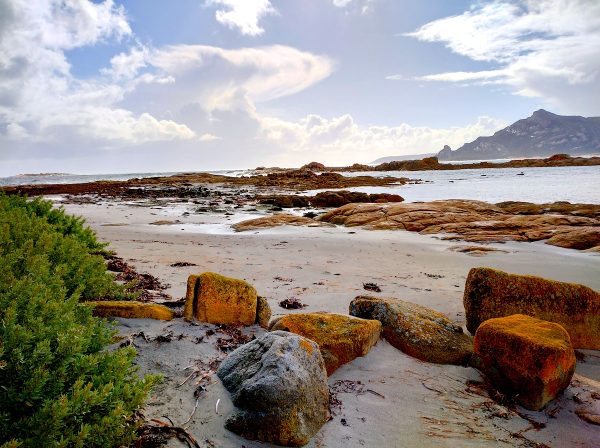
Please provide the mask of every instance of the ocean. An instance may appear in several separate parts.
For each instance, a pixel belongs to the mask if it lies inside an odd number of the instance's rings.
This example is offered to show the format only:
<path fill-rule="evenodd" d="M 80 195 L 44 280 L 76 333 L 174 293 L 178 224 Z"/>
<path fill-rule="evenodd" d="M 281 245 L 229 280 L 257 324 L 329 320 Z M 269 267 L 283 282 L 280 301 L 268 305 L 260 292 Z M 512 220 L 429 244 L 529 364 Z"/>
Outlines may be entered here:
<path fill-rule="evenodd" d="M 402 171 L 341 173 L 346 176 L 370 175 L 377 177 L 407 177 L 413 179 L 421 179 L 424 183 L 384 187 L 356 187 L 349 190 L 373 193 L 383 192 L 399 194 L 408 202 L 427 201 L 445 199 L 472 199 L 495 203 L 505 201 L 522 201 L 536 203 L 562 201 L 600 204 L 600 166 L 580 167 L 508 168 L 482 169 L 470 169 L 450 171 Z M 88 175 L 58 174 L 24 175 L 4 178 L 0 178 L 0 186 L 9 185 L 92 182 L 99 180 L 121 180 L 178 174 L 181 173 L 156 173 L 143 173 Z M 234 176 L 249 175 L 252 170 L 219 170 L 210 173 Z"/>

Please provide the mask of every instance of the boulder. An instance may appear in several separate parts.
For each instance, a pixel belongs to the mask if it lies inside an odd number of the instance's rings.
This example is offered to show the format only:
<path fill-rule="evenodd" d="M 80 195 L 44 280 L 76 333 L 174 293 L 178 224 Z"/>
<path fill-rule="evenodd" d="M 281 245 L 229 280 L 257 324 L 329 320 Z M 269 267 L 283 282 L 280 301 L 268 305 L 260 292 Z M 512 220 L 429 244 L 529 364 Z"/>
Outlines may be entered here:
<path fill-rule="evenodd" d="M 258 296 L 257 301 L 256 319 L 255 322 L 264 328 L 268 327 L 271 316 L 271 310 L 269 305 L 266 299 L 262 296 Z"/>
<path fill-rule="evenodd" d="M 443 364 L 465 365 L 469 363 L 473 350 L 471 337 L 463 333 L 463 329 L 443 314 L 431 309 L 409 302 L 393 298 L 378 298 L 367 296 L 358 296 L 350 303 L 350 314 L 357 317 L 379 320 L 382 324 L 382 336 L 396 348 L 414 357 L 424 361 Z"/>
<path fill-rule="evenodd" d="M 94 305 L 93 314 L 99 317 L 143 318 L 148 318 L 158 320 L 169 320 L 173 319 L 174 315 L 173 311 L 164 305 L 131 301 L 98 301 L 94 302 L 86 302 Z"/>
<path fill-rule="evenodd" d="M 226 421 L 226 428 L 246 438 L 286 446 L 303 446 L 314 436 L 329 418 L 329 390 L 324 362 L 316 343 L 303 337 L 287 332 L 275 331 L 266 334 L 240 347 L 230 354 L 221 364 L 216 373 L 231 394 L 234 405 L 238 408 Z"/>
<path fill-rule="evenodd" d="M 351 361 L 357 357 L 366 355 L 379 338 L 381 331 L 381 323 L 376 320 L 368 320 L 339 314 L 319 313 L 299 313 L 297 314 L 289 314 L 272 321 L 268 328 L 273 331 L 280 330 L 298 334 L 314 341 L 318 344 L 325 363 L 327 374 L 330 375 L 340 366 Z"/>
<path fill-rule="evenodd" d="M 510 274 L 490 268 L 472 268 L 467 278 L 463 300 L 466 313 L 467 328 L 473 335 L 481 323 L 492 318 L 508 316 L 515 314 L 523 314 L 560 324 L 566 329 L 575 348 L 590 349 L 600 349 L 600 293 L 582 285 L 555 281 L 533 276 Z"/>
<path fill-rule="evenodd" d="M 216 324 L 239 325 L 251 325 L 256 322 L 258 302 L 257 293 L 254 287 L 242 280 L 227 277 L 211 272 L 206 272 L 199 275 L 190 275 L 188 279 L 185 305 L 184 310 L 184 317 L 188 319 L 194 318 L 200 321 Z"/>
<path fill-rule="evenodd" d="M 532 410 L 540 410 L 568 386 L 575 370 L 576 358 L 568 333 L 561 325 L 520 314 L 487 320 L 478 327 L 474 340 L 474 365 L 483 372 L 497 389 L 515 398 L 523 406 Z"/>

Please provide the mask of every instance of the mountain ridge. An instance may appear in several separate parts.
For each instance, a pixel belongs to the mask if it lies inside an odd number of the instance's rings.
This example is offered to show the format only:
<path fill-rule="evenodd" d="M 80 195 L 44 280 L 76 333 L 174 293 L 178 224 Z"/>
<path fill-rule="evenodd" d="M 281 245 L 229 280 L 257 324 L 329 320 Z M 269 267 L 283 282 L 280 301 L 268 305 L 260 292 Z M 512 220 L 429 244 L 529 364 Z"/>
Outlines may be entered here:
<path fill-rule="evenodd" d="M 540 109 L 533 113 L 530 117 L 519 120 L 503 129 L 499 130 L 491 136 L 479 137 L 473 141 L 465 144 L 456 150 L 452 150 L 446 145 L 437 155 L 440 161 L 507 159 L 512 158 L 535 157 L 545 157 L 560 153 L 576 156 L 596 154 L 600 154 L 600 117 L 562 116 Z"/>

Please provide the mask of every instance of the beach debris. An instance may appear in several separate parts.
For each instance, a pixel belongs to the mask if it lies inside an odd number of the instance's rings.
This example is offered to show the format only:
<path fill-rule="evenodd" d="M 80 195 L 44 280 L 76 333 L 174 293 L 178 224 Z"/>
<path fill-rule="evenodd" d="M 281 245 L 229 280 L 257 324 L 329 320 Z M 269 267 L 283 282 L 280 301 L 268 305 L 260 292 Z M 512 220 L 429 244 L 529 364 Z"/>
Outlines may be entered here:
<path fill-rule="evenodd" d="M 369 283 L 363 283 L 363 289 L 370 291 L 377 292 L 382 292 L 381 288 L 375 283 L 371 282 L 367 282 Z"/>
<path fill-rule="evenodd" d="M 309 306 L 299 301 L 301 300 L 295 297 L 290 297 L 279 302 L 279 306 L 280 306 L 285 309 L 299 309 Z"/>
<path fill-rule="evenodd" d="M 511 316 L 489 319 L 480 325 L 475 335 L 473 365 L 485 374 L 496 389 L 512 397 L 525 408 L 536 411 L 544 407 L 568 386 L 574 373 L 576 360 L 573 348 L 568 334 L 562 326 L 528 316 L 519 314 Z"/>
<path fill-rule="evenodd" d="M 346 379 L 342 380 L 337 380 L 329 387 L 330 395 L 330 413 L 334 416 L 338 414 L 341 410 L 343 403 L 339 397 L 339 393 L 349 393 L 357 395 L 363 395 L 367 393 L 370 393 L 383 399 L 385 399 L 384 395 L 370 388 L 366 388 L 364 383 L 359 380 L 349 380 Z"/>
<path fill-rule="evenodd" d="M 180 261 L 182 262 L 176 262 L 172 264 L 169 265 L 172 267 L 182 267 L 197 266 L 197 264 L 190 262 L 184 261 Z"/>
<path fill-rule="evenodd" d="M 295 280 L 292 278 L 285 277 L 279 276 L 275 276 L 273 279 L 276 281 L 287 283 L 291 283 Z"/>
<path fill-rule="evenodd" d="M 473 335 L 482 322 L 491 318 L 509 316 L 515 314 L 524 314 L 560 324 L 568 331 L 574 348 L 600 350 L 600 293 L 582 285 L 551 280 L 533 276 L 512 274 L 489 268 L 480 267 L 471 269 L 467 277 L 463 299 L 468 329 Z"/>
<path fill-rule="evenodd" d="M 115 279 L 126 283 L 128 292 L 137 292 L 141 291 L 141 294 L 137 297 L 137 301 L 147 302 L 159 299 L 168 300 L 172 296 L 162 292 L 170 286 L 161 282 L 155 277 L 147 273 L 140 274 L 132 266 L 116 255 L 110 254 L 104 256 L 107 261 L 107 269 L 116 273 Z"/>
<path fill-rule="evenodd" d="M 233 325 L 251 325 L 257 322 L 257 319 L 263 319 L 264 324 L 264 317 L 270 309 L 266 300 L 259 301 L 256 289 L 243 280 L 226 277 L 212 272 L 206 272 L 198 275 L 190 275 L 188 279 L 184 315 L 186 319 L 196 319 L 200 321 L 216 324 Z"/>
<path fill-rule="evenodd" d="M 440 279 L 444 278 L 444 276 L 439 274 L 433 274 L 424 272 L 420 272 L 424 275 L 429 278 L 434 279 Z"/>
<path fill-rule="evenodd" d="M 409 302 L 394 298 L 381 298 L 366 296 L 359 296 L 352 300 L 349 309 L 350 315 L 367 319 L 376 319 L 382 323 L 382 335 L 391 345 L 412 356 L 424 361 L 443 364 L 467 365 L 473 352 L 471 337 L 463 333 L 462 327 L 456 324 L 443 314 L 431 309 Z"/>
<path fill-rule="evenodd" d="M 147 318 L 167 321 L 173 319 L 174 315 L 173 311 L 165 306 L 157 304 L 133 301 L 105 301 L 85 302 L 94 305 L 93 314 L 99 317 L 143 318 Z"/>
<path fill-rule="evenodd" d="M 237 327 L 229 325 L 218 325 L 216 328 L 218 332 L 225 334 L 229 338 L 217 337 L 215 344 L 220 351 L 224 353 L 232 352 L 239 347 L 255 339 L 254 334 L 248 335 L 245 334 Z"/>
<path fill-rule="evenodd" d="M 345 315 L 329 313 L 301 313 L 297 314 L 290 314 L 275 318 L 269 325 L 269 331 L 275 331 L 280 330 L 295 333 L 314 341 L 318 344 L 325 363 L 327 374 L 330 375 L 342 365 L 351 361 L 357 357 L 366 355 L 379 338 L 381 331 L 381 323 L 376 320 L 362 319 Z"/>
<path fill-rule="evenodd" d="M 182 427 L 173 425 L 173 422 L 167 423 L 158 419 L 151 419 L 142 425 L 138 431 L 139 437 L 134 446 L 137 448 L 142 448 L 159 447 L 165 444 L 170 438 L 175 437 L 182 442 L 185 443 L 188 448 L 201 448 L 194 436 Z"/>
<path fill-rule="evenodd" d="M 575 412 L 578 417 L 588 423 L 595 425 L 600 425 L 600 414 L 591 413 L 591 412 L 581 409 L 579 409 L 575 411 Z"/>
<path fill-rule="evenodd" d="M 285 446 L 303 446 L 314 436 L 329 418 L 329 392 L 324 364 L 319 348 L 315 342 L 292 333 L 280 331 L 267 333 L 234 351 L 220 365 L 217 374 L 232 397 L 233 404 L 238 408 L 227 418 L 225 428 L 244 437 Z"/>

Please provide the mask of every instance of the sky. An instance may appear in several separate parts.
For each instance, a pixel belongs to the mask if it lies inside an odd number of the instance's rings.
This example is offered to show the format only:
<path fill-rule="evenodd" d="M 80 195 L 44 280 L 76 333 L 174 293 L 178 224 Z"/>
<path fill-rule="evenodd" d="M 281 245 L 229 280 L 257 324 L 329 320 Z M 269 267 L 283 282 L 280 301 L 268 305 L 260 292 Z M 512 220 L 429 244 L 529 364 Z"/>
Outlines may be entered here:
<path fill-rule="evenodd" d="M 446 143 L 454 149 L 482 135 L 489 135 L 540 108 L 564 115 L 600 116 L 600 0 L 418 0 L 180 0 L 174 1 L 0 0 L 0 176 L 39 172 L 106 173 L 190 171 L 300 165 L 314 160 L 334 166 L 368 162 L 383 156 L 438 152 Z"/>

